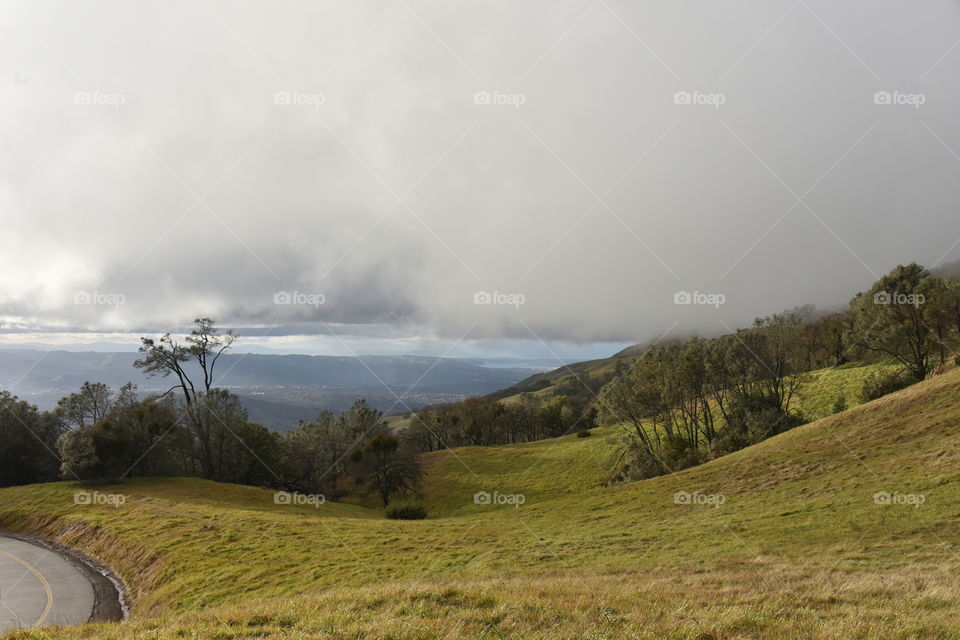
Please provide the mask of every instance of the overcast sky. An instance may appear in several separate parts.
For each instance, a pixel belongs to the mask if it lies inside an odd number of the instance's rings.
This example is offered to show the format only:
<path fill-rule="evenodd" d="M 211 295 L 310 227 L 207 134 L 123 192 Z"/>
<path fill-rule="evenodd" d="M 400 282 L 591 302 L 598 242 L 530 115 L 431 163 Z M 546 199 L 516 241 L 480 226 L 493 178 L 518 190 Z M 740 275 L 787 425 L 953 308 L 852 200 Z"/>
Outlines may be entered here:
<path fill-rule="evenodd" d="M 0 2 L 0 321 L 4 341 L 116 341 L 183 326 L 197 315 L 209 315 L 248 334 L 250 342 L 298 350 L 589 356 L 671 332 L 717 333 L 798 304 L 840 305 L 898 263 L 915 260 L 929 266 L 960 258 L 960 4 L 954 1 L 698 1 L 556 0 L 264 2 L 211 1 L 115 2 Z M 698 292 L 690 304 L 674 304 L 678 292 Z"/>

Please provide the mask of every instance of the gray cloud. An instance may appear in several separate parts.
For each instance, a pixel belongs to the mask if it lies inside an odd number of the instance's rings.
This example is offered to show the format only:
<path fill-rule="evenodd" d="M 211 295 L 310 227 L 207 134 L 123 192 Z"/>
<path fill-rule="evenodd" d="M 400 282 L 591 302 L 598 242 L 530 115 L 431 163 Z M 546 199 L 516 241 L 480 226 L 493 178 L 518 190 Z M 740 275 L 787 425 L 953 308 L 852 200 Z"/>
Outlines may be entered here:
<path fill-rule="evenodd" d="M 619 2 L 411 2 L 317 3 L 169 2 L 148 9 L 138 3 L 11 2 L 0 39 L 0 98 L 4 106 L 0 151 L 0 315 L 7 330 L 119 331 L 180 326 L 201 313 L 238 325 L 295 327 L 299 333 L 325 333 L 324 322 L 361 335 L 458 337 L 471 327 L 471 338 L 630 341 L 653 337 L 668 329 L 713 333 L 797 304 L 837 305 L 900 261 L 942 262 L 960 257 L 958 88 L 957 3 L 804 2 L 696 4 Z M 675 305 L 677 291 L 721 293 L 724 305 Z M 477 291 L 523 294 L 523 305 L 473 304 Z M 893 102 L 922 94 L 923 105 L 875 104 L 876 92 L 889 92 Z M 305 304 L 274 304 L 279 292 L 287 292 Z M 78 291 L 107 304 L 75 304 Z"/>

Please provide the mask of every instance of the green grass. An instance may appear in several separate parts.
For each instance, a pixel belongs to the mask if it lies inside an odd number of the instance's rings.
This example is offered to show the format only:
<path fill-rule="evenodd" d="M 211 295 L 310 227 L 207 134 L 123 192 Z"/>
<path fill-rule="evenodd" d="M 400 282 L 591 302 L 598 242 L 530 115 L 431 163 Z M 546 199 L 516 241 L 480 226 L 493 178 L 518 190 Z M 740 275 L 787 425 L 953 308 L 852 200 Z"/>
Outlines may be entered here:
<path fill-rule="evenodd" d="M 886 397 L 787 432 L 753 447 L 676 474 L 615 487 L 596 485 L 614 449 L 609 428 L 591 436 L 491 448 L 466 448 L 426 455 L 425 499 L 432 517 L 422 521 L 389 521 L 378 512 L 353 505 L 326 504 L 317 509 L 275 505 L 270 491 L 189 479 L 137 480 L 95 490 L 123 492 L 129 499 L 122 508 L 73 505 L 74 482 L 0 489 L 0 526 L 37 534 L 87 551 L 113 566 L 129 584 L 137 605 L 129 623 L 17 632 L 15 638 L 232 638 L 724 638 L 960 638 L 960 591 L 955 578 L 960 565 L 955 548 L 960 526 L 960 369 Z M 479 490 L 525 494 L 523 506 L 477 506 L 472 495 Z M 921 507 L 874 504 L 876 491 L 924 494 L 926 501 Z M 676 491 L 725 495 L 721 507 L 674 503 Z M 832 392 L 842 386 L 826 371 L 817 384 Z M 811 394 L 809 407 L 834 404 Z"/>
<path fill-rule="evenodd" d="M 533 502 L 542 498 L 555 498 L 595 487 L 605 480 L 615 463 L 621 447 L 619 439 L 623 432 L 619 427 L 593 428 L 591 438 L 577 438 L 572 434 L 564 437 L 523 444 L 491 447 L 467 447 L 430 453 L 424 456 L 424 462 L 431 471 L 427 476 L 425 490 L 428 507 L 433 515 L 452 515 L 476 512 L 477 507 L 463 500 L 464 493 L 478 486 L 478 478 L 482 478 L 490 492 L 494 489 L 507 493 L 525 493 Z M 837 399 L 842 397 L 850 408 L 862 404 L 861 389 L 865 378 L 873 372 L 891 365 L 854 363 L 839 367 L 814 371 L 796 399 L 796 406 L 807 419 L 814 420 L 831 415 Z"/>
<path fill-rule="evenodd" d="M 856 406 L 862 403 L 861 391 L 866 378 L 874 372 L 896 370 L 896 365 L 884 363 L 863 364 L 855 362 L 836 367 L 817 370 L 810 373 L 807 382 L 800 390 L 797 407 L 806 419 L 812 421 L 834 414 L 834 406 L 838 399 L 842 399 L 848 408 Z"/>
<path fill-rule="evenodd" d="M 476 491 L 499 492 L 508 494 L 523 493 L 530 504 L 586 492 L 598 488 L 612 465 L 619 448 L 618 439 L 620 432 L 616 427 L 594 428 L 590 437 L 578 438 L 573 434 L 558 438 L 520 444 L 489 447 L 468 447 L 432 452 L 422 457 L 426 471 L 424 482 L 425 503 L 432 517 L 488 512 L 489 507 L 478 507 L 472 500 Z"/>
<path fill-rule="evenodd" d="M 477 512 L 479 508 L 462 498 L 468 491 L 482 485 L 488 492 L 496 489 L 505 493 L 524 493 L 532 501 L 557 498 L 595 488 L 605 480 L 617 461 L 621 449 L 620 438 L 624 432 L 619 426 L 592 429 L 592 437 L 578 438 L 573 434 L 559 438 L 522 444 L 490 447 L 467 447 L 429 453 L 423 457 L 429 472 L 426 477 L 425 492 L 429 509 L 434 516 L 458 515 Z M 818 370 L 810 373 L 795 402 L 796 407 L 809 421 L 832 415 L 837 399 L 842 397 L 849 408 L 862 404 L 861 391 L 864 379 L 875 371 L 891 368 L 888 364 L 851 363 L 844 366 Z"/>
<path fill-rule="evenodd" d="M 392 430 L 400 431 L 406 429 L 411 424 L 412 418 L 403 416 L 402 414 L 395 414 L 393 415 L 385 416 L 384 420 Z"/>

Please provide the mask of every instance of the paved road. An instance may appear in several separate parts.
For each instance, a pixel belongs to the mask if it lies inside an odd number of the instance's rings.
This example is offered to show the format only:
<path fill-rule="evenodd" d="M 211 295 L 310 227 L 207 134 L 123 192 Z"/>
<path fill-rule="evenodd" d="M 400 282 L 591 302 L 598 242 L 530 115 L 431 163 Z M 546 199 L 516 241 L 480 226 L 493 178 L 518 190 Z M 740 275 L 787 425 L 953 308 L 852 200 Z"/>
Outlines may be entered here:
<path fill-rule="evenodd" d="M 0 535 L 0 632 L 13 629 L 56 624 L 77 624 L 87 622 L 92 613 L 95 602 L 93 586 L 82 572 L 57 552 L 30 543 Z"/>

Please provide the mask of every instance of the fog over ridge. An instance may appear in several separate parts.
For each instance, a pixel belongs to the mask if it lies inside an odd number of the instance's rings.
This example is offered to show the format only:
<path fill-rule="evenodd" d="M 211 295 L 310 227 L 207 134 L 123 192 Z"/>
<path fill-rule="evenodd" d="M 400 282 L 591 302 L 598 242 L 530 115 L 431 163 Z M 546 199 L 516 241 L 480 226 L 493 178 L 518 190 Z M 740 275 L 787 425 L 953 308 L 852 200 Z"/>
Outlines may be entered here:
<path fill-rule="evenodd" d="M 471 4 L 413 0 L 352 3 L 292 2 L 276 8 L 250 2 L 85 3 L 9 2 L 0 29 L 0 96 L 7 116 L 0 121 L 0 325 L 6 334 L 149 332 L 182 326 L 202 314 L 252 335 L 318 335 L 335 347 L 340 336 L 361 336 L 357 344 L 424 338 L 438 354 L 459 340 L 628 344 L 670 331 L 715 334 L 798 304 L 841 305 L 899 262 L 939 265 L 960 258 L 958 85 L 960 13 L 956 2 L 780 2 L 770 3 L 492 2 Z M 674 304 L 677 292 L 723 295 L 723 304 Z"/>

